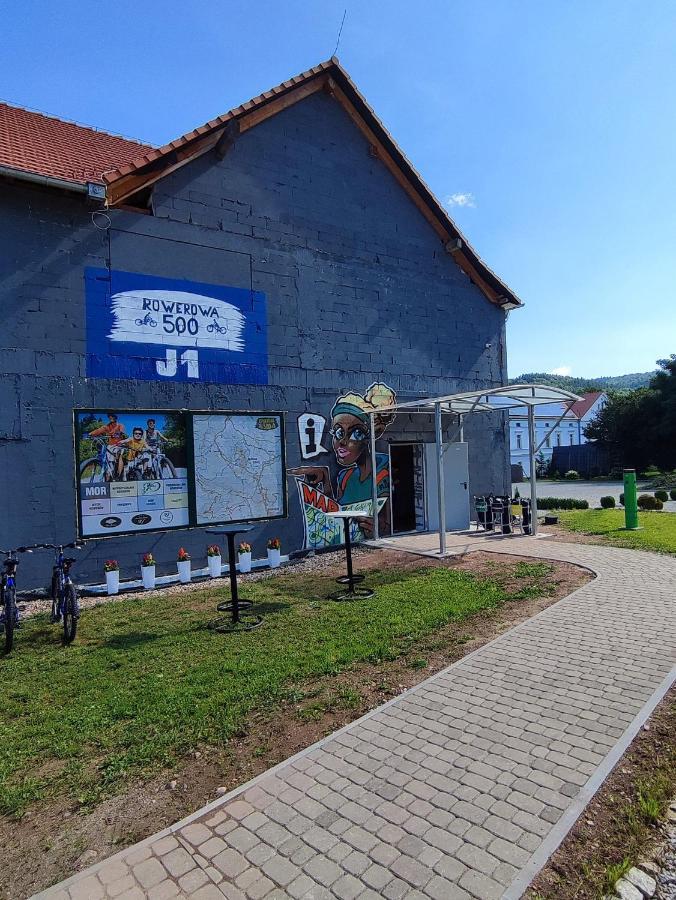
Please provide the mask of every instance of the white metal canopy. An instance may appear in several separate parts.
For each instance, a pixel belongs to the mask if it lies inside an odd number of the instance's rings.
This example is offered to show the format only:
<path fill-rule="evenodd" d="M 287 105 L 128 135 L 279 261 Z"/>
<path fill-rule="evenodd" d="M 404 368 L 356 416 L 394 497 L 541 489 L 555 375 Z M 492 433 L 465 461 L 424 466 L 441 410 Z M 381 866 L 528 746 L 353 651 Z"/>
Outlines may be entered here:
<path fill-rule="evenodd" d="M 379 536 L 376 470 L 376 442 L 374 417 L 384 412 L 404 411 L 408 413 L 434 414 L 439 511 L 439 533 L 440 555 L 446 555 L 446 537 L 443 462 L 444 447 L 443 436 L 443 413 L 457 415 L 458 427 L 453 439 L 459 436 L 462 441 L 464 416 L 476 412 L 502 412 L 525 407 L 528 415 L 529 472 L 530 476 L 532 535 L 537 534 L 536 456 L 547 439 L 576 402 L 581 399 L 578 395 L 562 389 L 538 384 L 516 384 L 431 398 L 423 398 L 394 404 L 387 407 L 380 407 L 370 415 L 371 457 L 373 477 L 372 482 L 372 499 L 374 514 L 374 539 L 378 540 Z M 534 411 L 537 406 L 560 402 L 564 404 L 563 412 L 544 436 L 539 445 L 535 445 Z"/>

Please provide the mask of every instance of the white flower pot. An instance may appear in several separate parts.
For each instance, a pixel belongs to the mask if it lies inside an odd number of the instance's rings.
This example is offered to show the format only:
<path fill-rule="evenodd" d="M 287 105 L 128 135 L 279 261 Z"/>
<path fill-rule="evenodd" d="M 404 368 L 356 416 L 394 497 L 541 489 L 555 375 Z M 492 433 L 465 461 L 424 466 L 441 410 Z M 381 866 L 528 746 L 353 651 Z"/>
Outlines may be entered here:
<path fill-rule="evenodd" d="M 215 556 L 208 556 L 207 558 L 209 575 L 213 578 L 214 577 L 219 577 L 221 574 L 222 564 L 222 560 L 220 555 Z"/>
<path fill-rule="evenodd" d="M 147 590 L 155 588 L 156 572 L 156 568 L 153 564 L 152 566 L 142 566 L 141 568 L 143 587 Z"/>
<path fill-rule="evenodd" d="M 267 550 L 268 562 L 270 567 L 273 568 L 279 567 L 280 565 L 281 549 L 272 549 L 268 548 Z"/>
<path fill-rule="evenodd" d="M 106 578 L 107 591 L 108 595 L 114 595 L 118 593 L 119 589 L 119 570 L 105 572 Z"/>
<path fill-rule="evenodd" d="M 251 551 L 247 553 L 242 553 L 238 554 L 239 568 L 240 573 L 247 573 L 251 571 L 252 560 L 252 556 Z"/>
<path fill-rule="evenodd" d="M 184 561 L 177 561 L 177 566 L 179 578 L 180 582 L 185 583 L 190 582 L 191 578 L 191 560 L 186 560 Z"/>

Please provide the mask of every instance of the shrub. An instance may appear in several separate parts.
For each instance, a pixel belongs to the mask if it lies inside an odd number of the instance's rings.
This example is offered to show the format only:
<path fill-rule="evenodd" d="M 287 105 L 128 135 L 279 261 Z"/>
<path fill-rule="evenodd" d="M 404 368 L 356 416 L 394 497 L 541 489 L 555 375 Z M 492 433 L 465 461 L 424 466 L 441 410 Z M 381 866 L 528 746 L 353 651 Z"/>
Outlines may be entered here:
<path fill-rule="evenodd" d="M 550 497 L 548 498 L 538 498 L 537 505 L 539 510 L 561 510 L 584 509 L 589 509 L 588 501 L 570 498 L 556 498 Z"/>
<path fill-rule="evenodd" d="M 669 496 L 666 490 L 658 490 L 654 492 L 654 496 L 659 500 L 663 502 L 668 502 Z"/>
<path fill-rule="evenodd" d="M 622 467 L 618 466 L 615 466 L 610 469 L 609 474 L 609 478 L 622 481 L 624 472 Z"/>
<path fill-rule="evenodd" d="M 566 472 L 564 476 L 565 480 L 576 480 L 580 479 L 579 473 L 575 470 L 570 469 Z"/>
<path fill-rule="evenodd" d="M 661 510 L 663 507 L 663 503 L 660 499 L 648 494 L 643 494 L 638 497 L 637 503 L 639 508 L 643 510 Z"/>
<path fill-rule="evenodd" d="M 625 504 L 625 496 L 624 492 L 622 492 L 619 497 L 619 502 L 623 507 Z"/>
<path fill-rule="evenodd" d="M 671 489 L 670 492 L 670 499 L 676 501 L 676 489 Z"/>
<path fill-rule="evenodd" d="M 601 507 L 605 509 L 615 508 L 616 504 L 614 496 L 602 496 L 600 500 Z"/>
<path fill-rule="evenodd" d="M 653 489 L 676 489 L 676 470 L 670 472 L 666 472 L 653 479 L 650 487 Z"/>

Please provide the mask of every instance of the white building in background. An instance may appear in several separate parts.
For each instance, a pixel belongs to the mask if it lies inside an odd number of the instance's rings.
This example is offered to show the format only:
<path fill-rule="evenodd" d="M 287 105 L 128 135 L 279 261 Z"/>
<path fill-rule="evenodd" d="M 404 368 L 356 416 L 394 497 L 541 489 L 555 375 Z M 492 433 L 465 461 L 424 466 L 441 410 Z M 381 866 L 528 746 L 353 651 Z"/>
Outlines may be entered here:
<path fill-rule="evenodd" d="M 536 407 L 535 421 L 536 447 L 545 439 L 541 451 L 547 460 L 551 459 L 553 448 L 557 446 L 568 446 L 587 443 L 584 432 L 587 425 L 592 421 L 607 402 L 606 392 L 595 391 L 583 394 L 582 399 L 574 404 L 550 435 L 545 437 L 561 416 L 565 408 L 565 404 L 555 403 Z M 524 472 L 528 474 L 529 464 L 528 419 L 525 411 L 512 410 L 509 417 L 510 433 L 510 455 L 512 465 L 521 464 Z"/>

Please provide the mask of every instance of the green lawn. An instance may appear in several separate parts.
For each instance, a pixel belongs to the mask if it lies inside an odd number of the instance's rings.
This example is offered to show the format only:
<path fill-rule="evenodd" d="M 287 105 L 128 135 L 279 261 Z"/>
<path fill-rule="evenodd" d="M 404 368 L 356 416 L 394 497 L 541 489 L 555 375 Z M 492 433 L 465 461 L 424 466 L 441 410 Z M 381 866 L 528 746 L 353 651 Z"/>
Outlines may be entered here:
<path fill-rule="evenodd" d="M 519 564 L 511 569 L 523 579 L 523 589 L 509 596 L 498 580 L 481 579 L 462 572 L 438 568 L 407 572 L 392 570 L 370 573 L 367 582 L 377 590 L 373 599 L 357 603 L 335 603 L 323 599 L 336 586 L 330 578 L 290 573 L 245 585 L 245 596 L 255 599 L 266 623 L 256 632 L 222 636 L 204 629 L 218 601 L 227 596 L 226 588 L 212 588 L 165 597 L 149 596 L 84 610 L 75 644 L 62 648 L 57 630 L 42 615 L 26 621 L 17 635 L 14 653 L 0 661 L 4 687 L 0 717 L 0 813 L 19 815 L 38 798 L 64 795 L 88 807 L 123 784 L 131 775 L 148 774 L 169 766 L 197 745 L 221 747 L 243 727 L 248 715 L 292 694 L 294 685 L 309 677 L 336 673 L 357 662 L 389 660 L 414 649 L 415 640 L 454 620 L 459 622 L 478 611 L 498 607 L 506 600 L 543 594 L 548 585 L 539 586 L 552 567 Z"/>
<path fill-rule="evenodd" d="M 624 511 L 617 509 L 609 510 L 579 510 L 558 512 L 559 520 L 563 526 L 573 531 L 602 536 L 608 542 L 618 546 L 668 553 L 676 553 L 676 514 L 667 512 L 639 512 L 639 521 L 640 529 L 636 531 L 627 531 L 624 527 Z"/>

